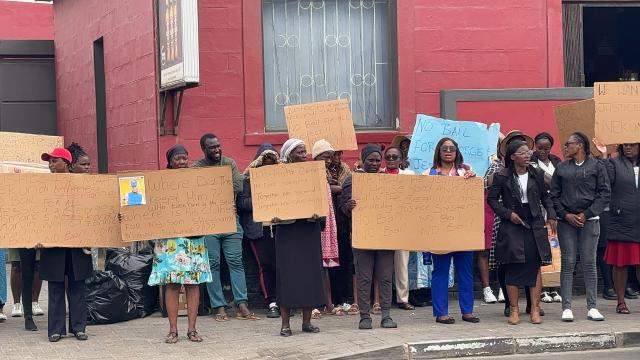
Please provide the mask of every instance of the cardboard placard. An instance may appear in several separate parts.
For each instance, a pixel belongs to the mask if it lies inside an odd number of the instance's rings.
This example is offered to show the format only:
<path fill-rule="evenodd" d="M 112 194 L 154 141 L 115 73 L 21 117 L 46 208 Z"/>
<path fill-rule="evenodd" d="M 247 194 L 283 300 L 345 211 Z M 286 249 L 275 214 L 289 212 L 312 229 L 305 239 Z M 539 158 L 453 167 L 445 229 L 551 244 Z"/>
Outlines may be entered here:
<path fill-rule="evenodd" d="M 8 132 L 0 132 L 0 161 L 4 161 L 28 163 L 41 164 L 46 163 L 41 160 L 42 153 L 49 152 L 55 148 L 64 146 L 64 141 L 63 137 L 57 136 L 40 135 Z"/>
<path fill-rule="evenodd" d="M 51 172 L 47 164 L 40 164 L 18 163 L 8 162 L 0 162 L 0 173 L 6 173 L 4 174 L 13 173 L 49 173 Z"/>
<path fill-rule="evenodd" d="M 640 143 L 640 82 L 606 82 L 594 84 L 595 116 L 595 135 L 597 139 L 606 145 L 630 143 Z"/>
<path fill-rule="evenodd" d="M 551 250 L 552 259 L 552 263 L 553 264 L 541 267 L 542 283 L 542 287 L 560 287 L 561 258 L 561 254 L 560 250 L 559 243 L 557 236 L 553 236 L 549 235 L 549 239 Z"/>
<path fill-rule="evenodd" d="M 321 161 L 311 161 L 299 163 L 266 166 L 250 169 L 253 212 L 254 221 L 267 223 L 276 217 L 282 220 L 287 220 L 311 218 L 315 214 L 322 216 L 328 216 L 329 210 L 327 192 L 327 179 L 325 163 Z"/>
<path fill-rule="evenodd" d="M 120 226 L 117 216 L 119 209 L 116 176 L 106 175 L 45 174 L 37 173 L 21 173 L 19 174 L 0 174 L 0 244 L 0 248 L 32 248 L 39 243 L 46 247 L 119 247 L 124 246 L 120 236 Z"/>
<path fill-rule="evenodd" d="M 457 142 L 466 163 L 470 165 L 477 174 L 485 174 L 491 162 L 491 158 L 496 152 L 496 147 L 500 130 L 500 124 L 494 123 L 489 126 L 483 123 L 468 121 L 460 121 L 444 119 L 418 114 L 409 149 L 409 168 L 417 174 L 421 174 L 432 166 L 435 149 L 438 142 L 445 137 L 452 138 Z"/>
<path fill-rule="evenodd" d="M 409 175 L 394 175 L 353 173 L 353 197 L 357 204 L 352 216 L 353 230 L 352 237 L 353 247 L 360 249 L 373 249 L 427 251 L 438 253 L 469 250 L 484 250 L 484 191 L 482 178 L 465 179 L 460 177 Z"/>
<path fill-rule="evenodd" d="M 231 168 L 226 166 L 170 170 L 132 172 L 119 175 L 119 179 L 144 177 L 144 204 L 138 203 L 134 206 L 123 206 L 119 209 L 123 215 L 122 226 L 122 238 L 125 242 L 191 236 L 236 232 L 236 216 L 235 212 Z M 118 191 L 122 181 L 116 181 L 113 186 Z"/>
<path fill-rule="evenodd" d="M 308 152 L 311 152 L 313 146 L 316 141 L 323 139 L 327 141 L 337 150 L 358 150 L 356 136 L 348 100 L 338 100 L 312 103 L 297 105 L 285 106 L 284 109 L 289 136 L 292 138 L 298 138 L 305 142 Z"/>
<path fill-rule="evenodd" d="M 566 142 L 571 134 L 578 131 L 584 133 L 590 140 L 595 138 L 595 103 L 593 99 L 589 99 L 572 103 L 556 106 L 554 110 L 556 124 L 558 129 L 559 141 L 562 145 Z M 599 156 L 601 153 L 592 143 L 590 147 L 593 155 Z"/>

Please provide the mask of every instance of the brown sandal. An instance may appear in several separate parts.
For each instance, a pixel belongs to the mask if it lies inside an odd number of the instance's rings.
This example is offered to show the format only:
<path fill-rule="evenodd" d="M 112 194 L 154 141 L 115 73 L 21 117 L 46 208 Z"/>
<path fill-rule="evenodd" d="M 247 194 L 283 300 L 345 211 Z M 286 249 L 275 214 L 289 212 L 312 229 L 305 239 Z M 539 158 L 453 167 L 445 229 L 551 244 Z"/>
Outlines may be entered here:
<path fill-rule="evenodd" d="M 374 303 L 372 307 L 372 313 L 377 315 L 380 314 L 381 314 L 382 310 L 380 304 L 378 303 Z"/>
<path fill-rule="evenodd" d="M 192 342 L 201 342 L 203 341 L 202 337 L 199 336 L 196 330 L 191 330 L 193 331 L 189 331 L 187 334 L 188 339 Z"/>
<path fill-rule="evenodd" d="M 174 344 L 178 342 L 178 333 L 176 332 L 171 332 L 166 336 L 165 341 L 165 343 L 170 344 Z"/>
<path fill-rule="evenodd" d="M 220 322 L 224 322 L 228 321 L 228 316 L 226 314 L 222 314 L 218 313 L 216 314 L 215 315 L 215 321 Z"/>
<path fill-rule="evenodd" d="M 619 314 L 630 314 L 630 311 L 627 306 L 626 303 L 621 303 L 617 305 L 616 312 Z"/>
<path fill-rule="evenodd" d="M 347 311 L 347 314 L 350 315 L 359 315 L 360 311 L 360 309 L 358 305 L 356 304 L 352 304 Z"/>
<path fill-rule="evenodd" d="M 253 313 L 251 313 L 244 315 L 240 313 L 239 312 L 236 316 L 236 319 L 241 320 L 250 320 L 254 321 L 256 320 L 260 320 L 260 317 L 257 316 Z"/>

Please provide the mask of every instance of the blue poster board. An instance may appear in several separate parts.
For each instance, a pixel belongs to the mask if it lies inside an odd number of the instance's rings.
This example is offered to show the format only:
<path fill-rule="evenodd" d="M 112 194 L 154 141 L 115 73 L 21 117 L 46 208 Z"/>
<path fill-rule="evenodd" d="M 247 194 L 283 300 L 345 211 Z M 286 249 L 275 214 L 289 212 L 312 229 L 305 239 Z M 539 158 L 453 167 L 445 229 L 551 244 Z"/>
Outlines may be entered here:
<path fill-rule="evenodd" d="M 471 165 L 477 176 L 483 176 L 489 167 L 492 156 L 496 154 L 498 140 L 500 129 L 500 123 L 494 123 L 489 126 L 483 123 L 468 121 L 460 121 L 443 119 L 419 114 L 416 121 L 409 151 L 410 169 L 419 174 L 432 167 L 435 148 L 439 140 L 446 136 L 453 139 L 458 143 L 465 163 Z"/>

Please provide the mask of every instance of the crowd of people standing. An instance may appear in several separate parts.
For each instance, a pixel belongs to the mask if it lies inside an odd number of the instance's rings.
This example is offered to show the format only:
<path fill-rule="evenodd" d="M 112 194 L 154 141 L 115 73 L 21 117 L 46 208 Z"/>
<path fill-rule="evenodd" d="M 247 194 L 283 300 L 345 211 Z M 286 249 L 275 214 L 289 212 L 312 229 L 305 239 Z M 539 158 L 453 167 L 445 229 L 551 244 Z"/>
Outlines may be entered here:
<path fill-rule="evenodd" d="M 456 279 L 462 321 L 479 324 L 480 320 L 474 313 L 474 257 L 477 257 L 485 303 L 504 302 L 509 325 L 520 324 L 519 288 L 524 286 L 530 323 L 540 324 L 544 315 L 540 302 L 562 302 L 562 321 L 573 321 L 572 296 L 576 259 L 582 263 L 589 320 L 605 320 L 596 305 L 599 266 L 604 277 L 603 297 L 618 300 L 617 313 L 630 314 L 625 298 L 636 296 L 628 285 L 630 271 L 640 275 L 640 233 L 639 144 L 621 144 L 609 155 L 606 147 L 576 131 L 562 146 L 564 160 L 552 154 L 554 139 L 549 133 L 538 134 L 535 139 L 517 130 L 500 137 L 492 164 L 484 176 L 487 204 L 485 211 L 485 248 L 482 252 L 460 251 L 443 254 L 386 250 L 351 249 L 351 217 L 358 204 L 353 195 L 352 172 L 414 176 L 455 176 L 467 179 L 477 176 L 467 163 L 456 140 L 444 137 L 436 145 L 432 166 L 419 175 L 409 169 L 408 151 L 411 138 L 401 136 L 387 148 L 375 143 L 362 147 L 358 166 L 353 169 L 342 161 L 342 152 L 323 139 L 310 146 L 299 139 L 288 139 L 279 151 L 270 144 L 262 144 L 246 170 L 241 173 L 233 159 L 223 155 L 220 139 L 211 133 L 203 135 L 200 142 L 203 158 L 192 163 L 191 167 L 226 166 L 231 167 L 237 212 L 237 230 L 231 233 L 154 240 L 154 263 L 148 284 L 164 286 L 170 330 L 164 341 L 172 343 L 178 342 L 178 296 L 183 285 L 186 291 L 188 315 L 187 339 L 196 343 L 203 340 L 195 327 L 200 296 L 199 285 L 205 283 L 216 322 L 229 321 L 220 275 L 222 254 L 229 269 L 236 319 L 252 321 L 261 320 L 249 307 L 245 272 L 242 257 L 243 242 L 247 242 L 258 265 L 261 291 L 268 309 L 267 318 L 281 318 L 280 336 L 293 336 L 290 319 L 299 309 L 302 315 L 302 332 L 318 333 L 320 329 L 311 322 L 323 316 L 360 315 L 359 330 L 373 329 L 372 314 L 381 314 L 381 328 L 395 328 L 399 325 L 390 317 L 395 287 L 397 308 L 407 310 L 432 304 L 436 323 L 455 324 L 448 308 L 449 289 Z M 44 314 L 37 302 L 41 280 L 48 280 L 48 334 L 50 342 L 58 342 L 68 331 L 79 340 L 87 340 L 83 281 L 92 275 L 91 249 L 37 248 L 13 251 L 11 281 L 15 303 L 10 316 L 23 316 L 26 330 L 38 330 L 32 316 Z M 326 167 L 329 215 L 293 220 L 272 219 L 268 224 L 253 221 L 250 169 L 266 166 L 284 166 L 307 161 L 322 161 Z M 75 142 L 68 148 L 58 148 L 41 156 L 53 173 L 87 173 L 90 168 L 90 158 Z M 561 289 L 542 287 L 541 266 L 552 263 L 549 235 L 557 235 L 561 246 Z M 176 144 L 166 152 L 167 169 L 189 168 L 189 154 L 184 146 Z M 6 301 L 6 276 L 0 268 L 0 321 L 7 319 L 1 310 Z M 496 269 L 500 288 L 497 298 L 490 286 L 490 269 Z M 65 293 L 69 303 L 69 327 L 65 326 Z M 592 156 L 592 143 L 598 149 L 599 157 Z M 5 251 L 0 250 L 0 263 L 4 264 Z"/>

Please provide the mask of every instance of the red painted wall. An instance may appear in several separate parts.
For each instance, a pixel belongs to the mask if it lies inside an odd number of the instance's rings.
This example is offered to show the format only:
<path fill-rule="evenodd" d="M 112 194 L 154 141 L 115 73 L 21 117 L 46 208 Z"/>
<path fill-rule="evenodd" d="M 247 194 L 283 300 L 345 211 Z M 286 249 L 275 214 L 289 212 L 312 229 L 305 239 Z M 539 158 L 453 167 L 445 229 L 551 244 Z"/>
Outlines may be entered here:
<path fill-rule="evenodd" d="M 109 171 L 136 169 L 158 169 L 157 153 L 158 149 L 157 128 L 157 99 L 155 67 L 155 38 L 152 1 L 102 0 L 58 0 L 54 2 L 55 24 L 55 46 L 59 134 L 65 136 L 65 142 L 77 141 L 82 145 L 93 159 L 97 159 L 96 138 L 95 84 L 93 60 L 93 42 L 102 36 L 104 42 L 107 120 Z"/>
<path fill-rule="evenodd" d="M 248 164 L 260 142 L 282 143 L 286 134 L 264 134 L 262 66 L 261 0 L 199 0 L 201 85 L 185 92 L 178 135 L 156 137 L 157 101 L 153 64 L 152 8 L 147 2 L 78 0 L 55 1 L 60 130 L 68 138 L 88 144 L 95 138 L 95 113 L 91 43 L 100 36 L 104 36 L 107 67 L 110 170 L 135 168 L 164 167 L 164 152 L 177 141 L 186 145 L 193 160 L 201 157 L 198 140 L 204 132 L 214 132 L 221 140 L 224 152 L 236 159 L 241 168 Z M 439 115 L 439 91 L 445 89 L 539 88 L 563 86 L 562 23 L 561 0 L 531 0 L 515 4 L 512 0 L 398 0 L 398 39 L 400 132 L 412 132 L 416 113 Z M 397 131 L 358 134 L 359 142 L 390 141 Z M 463 106 L 459 111 L 460 116 L 467 114 L 479 120 L 499 115 L 484 105 L 466 114 Z M 518 126 L 520 121 L 507 112 L 500 121 Z"/>
<path fill-rule="evenodd" d="M 13 1 L 0 0 L 0 40 L 53 40 L 54 36 L 53 15 L 53 8 L 51 4 L 41 3 L 28 3 Z"/>

